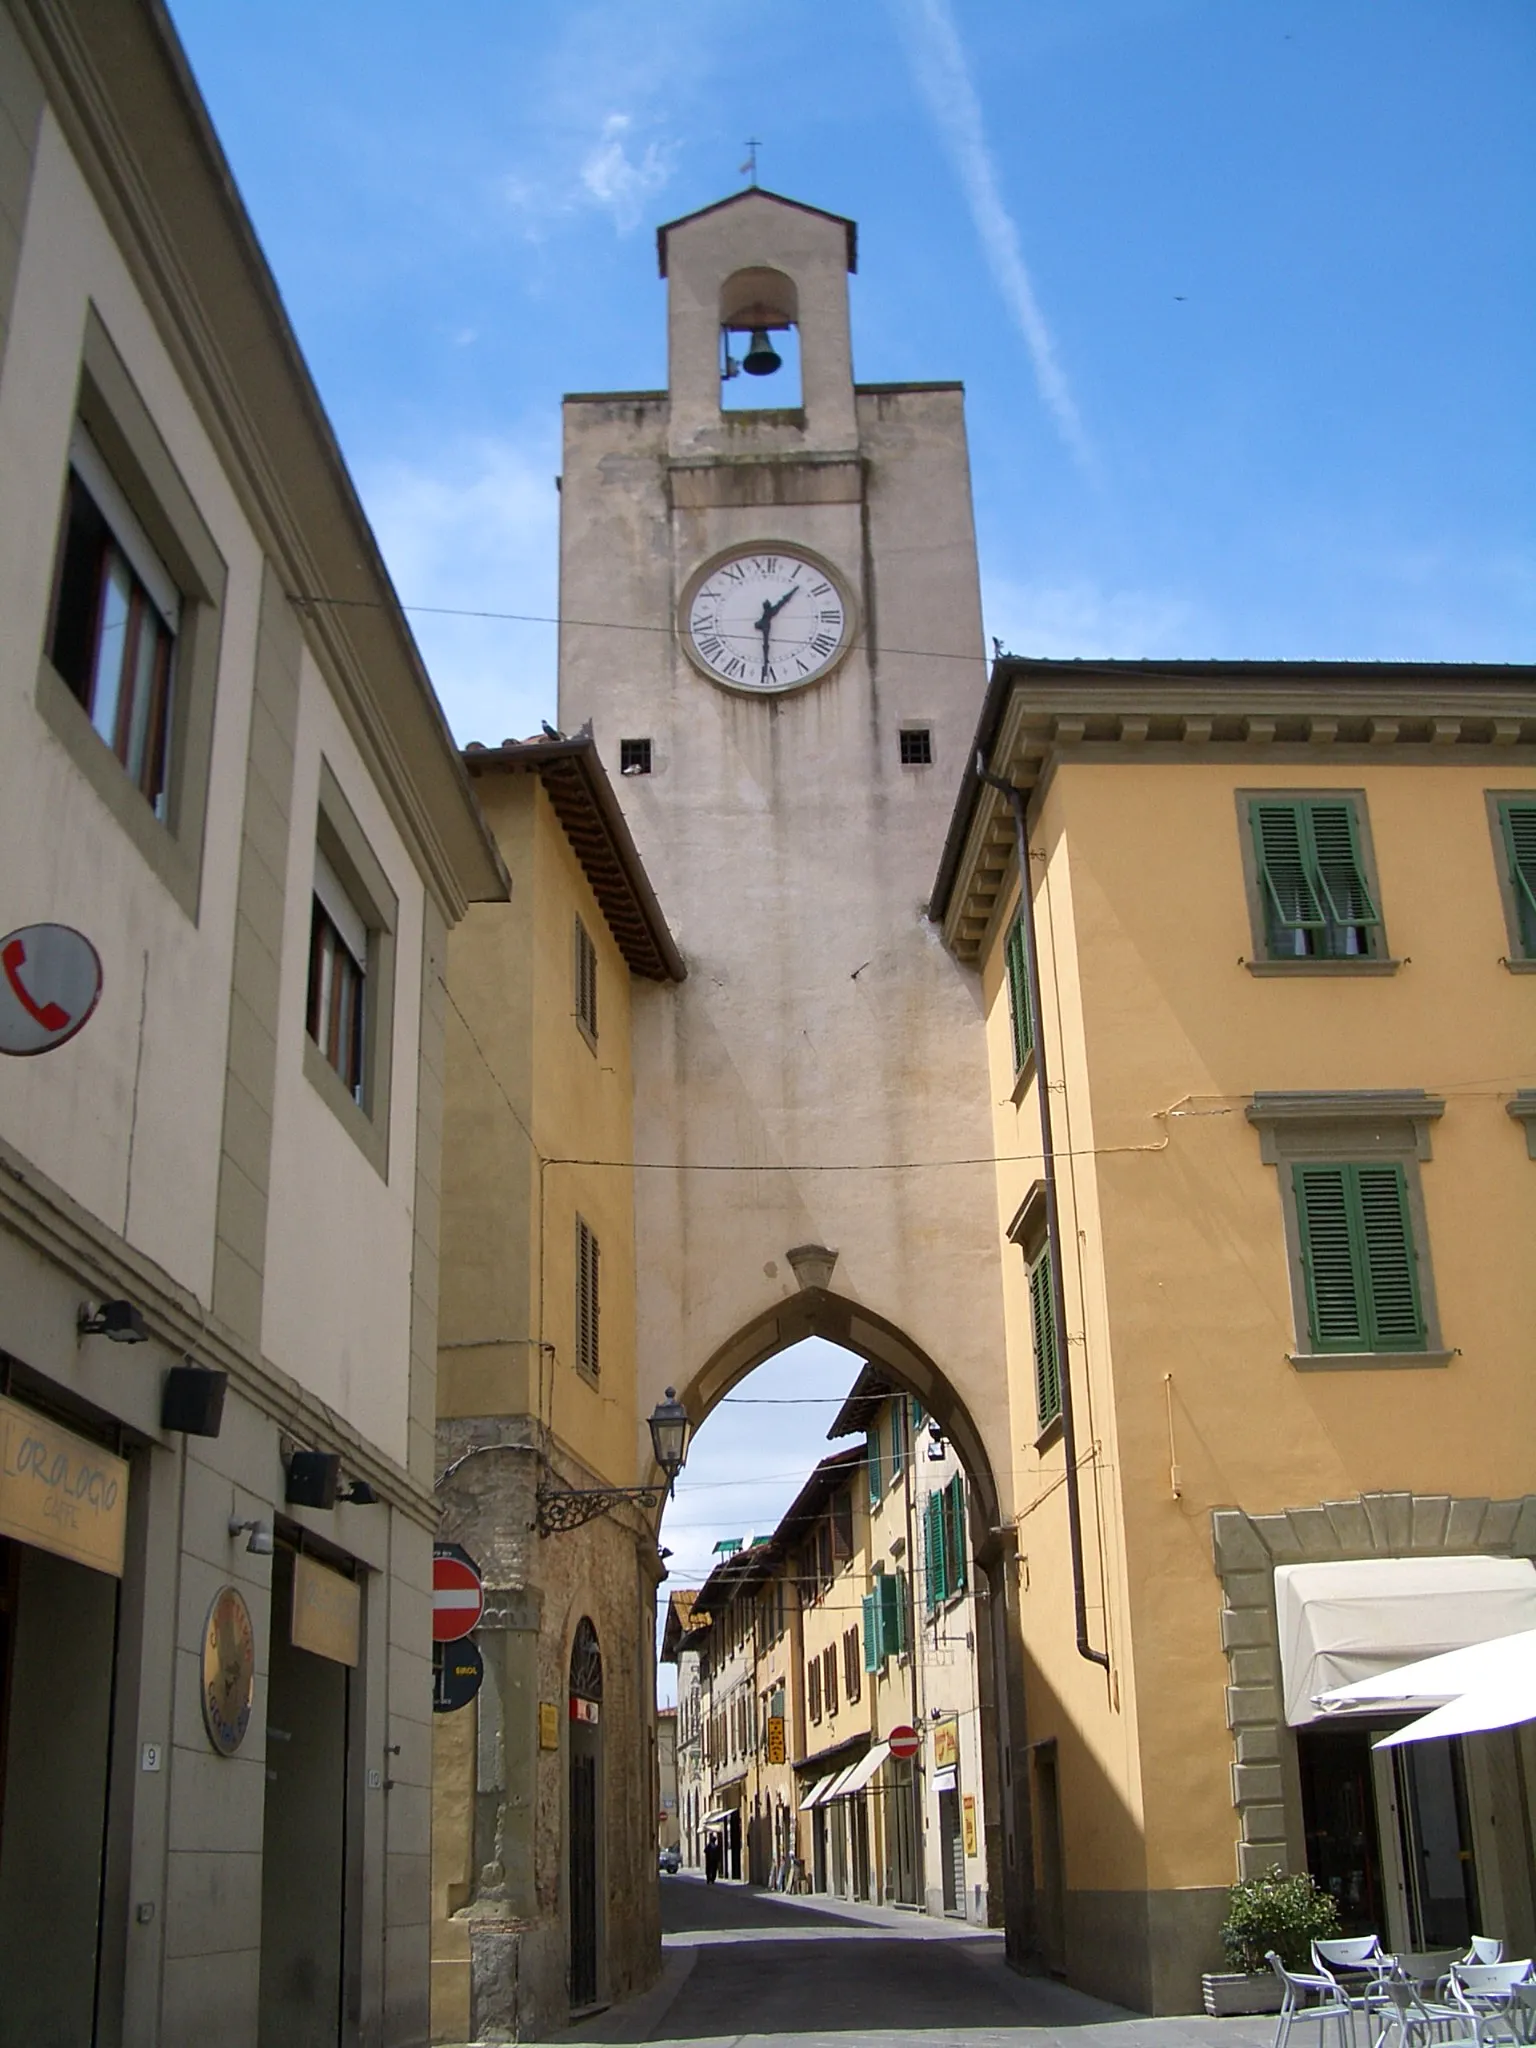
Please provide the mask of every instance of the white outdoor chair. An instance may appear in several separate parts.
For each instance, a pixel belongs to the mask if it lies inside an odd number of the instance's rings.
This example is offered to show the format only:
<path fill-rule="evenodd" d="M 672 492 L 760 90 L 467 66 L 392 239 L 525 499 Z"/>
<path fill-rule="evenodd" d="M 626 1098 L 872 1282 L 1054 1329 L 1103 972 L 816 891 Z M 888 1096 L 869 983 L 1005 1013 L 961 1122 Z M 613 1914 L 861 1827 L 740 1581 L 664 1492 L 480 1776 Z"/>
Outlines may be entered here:
<path fill-rule="evenodd" d="M 1394 1957 L 1382 1949 L 1378 1935 L 1313 1939 L 1311 1946 L 1311 1958 L 1317 1974 L 1334 1980 L 1354 2012 L 1368 2015 L 1377 2008 L 1376 1990 L 1382 1978 L 1392 1973 L 1396 1966 Z"/>
<path fill-rule="evenodd" d="M 1462 2007 L 1477 2023 L 1482 2041 L 1510 2040 L 1515 2034 L 1511 2009 L 1515 1988 L 1532 1980 L 1532 1962 L 1528 1959 L 1490 1963 L 1460 1963 L 1453 1965 L 1449 1973 L 1449 1992 L 1452 2002 Z"/>
<path fill-rule="evenodd" d="M 1521 2044 L 1536 2044 L 1536 1978 L 1527 1978 L 1514 1985 L 1505 2016 L 1514 2039 Z"/>
<path fill-rule="evenodd" d="M 1286 2048 L 1292 2028 L 1298 2022 L 1314 2021 L 1318 2027 L 1318 2048 L 1322 2048 L 1326 2024 L 1330 2019 L 1337 2022 L 1339 2048 L 1353 2048 L 1353 2007 L 1335 1978 L 1325 1973 L 1310 1974 L 1290 1971 L 1276 1953 L 1270 1950 L 1265 1957 L 1281 1981 L 1284 1992 L 1272 2048 Z"/>
<path fill-rule="evenodd" d="M 1468 1964 L 1496 1964 L 1504 1961 L 1504 1945 L 1501 1939 L 1474 1934 L 1470 1937 L 1468 1949 L 1463 1961 Z"/>
<path fill-rule="evenodd" d="M 1391 2048 L 1492 2048 L 1492 2038 L 1484 2039 L 1481 2018 L 1462 2005 L 1450 2005 L 1426 2000 L 1412 1978 L 1399 1974 L 1382 1979 L 1372 1992 L 1372 2006 L 1380 2015 L 1383 2023 L 1375 2038 L 1374 2048 L 1384 2048 L 1390 2038 Z"/>

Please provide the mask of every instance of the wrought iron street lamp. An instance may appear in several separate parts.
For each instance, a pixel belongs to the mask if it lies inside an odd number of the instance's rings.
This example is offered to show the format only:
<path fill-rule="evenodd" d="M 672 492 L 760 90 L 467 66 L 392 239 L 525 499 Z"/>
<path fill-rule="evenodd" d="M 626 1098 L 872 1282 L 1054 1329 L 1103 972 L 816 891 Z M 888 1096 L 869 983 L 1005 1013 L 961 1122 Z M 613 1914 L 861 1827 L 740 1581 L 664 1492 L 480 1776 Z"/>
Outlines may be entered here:
<path fill-rule="evenodd" d="M 676 1389 L 668 1386 L 665 1399 L 656 1405 L 648 1420 L 655 1458 L 665 1477 L 665 1485 L 619 1488 L 566 1489 L 541 1484 L 536 1498 L 536 1525 L 540 1536 L 573 1530 L 626 1502 L 653 1510 L 671 1495 L 677 1475 L 685 1462 L 691 1424 L 685 1406 L 676 1398 Z"/>

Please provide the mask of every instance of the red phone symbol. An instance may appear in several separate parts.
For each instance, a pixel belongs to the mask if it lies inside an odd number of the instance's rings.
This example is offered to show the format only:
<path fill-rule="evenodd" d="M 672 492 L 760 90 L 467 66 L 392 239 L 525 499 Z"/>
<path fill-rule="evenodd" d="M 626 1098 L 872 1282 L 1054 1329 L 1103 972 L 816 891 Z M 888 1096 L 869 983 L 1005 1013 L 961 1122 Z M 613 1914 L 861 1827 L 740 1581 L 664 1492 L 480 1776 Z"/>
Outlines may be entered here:
<path fill-rule="evenodd" d="M 8 982 L 17 999 L 32 1018 L 49 1033 L 61 1030 L 71 1022 L 70 1013 L 55 1002 L 47 1001 L 39 1005 L 21 980 L 19 971 L 26 961 L 25 943 L 17 937 L 0 951 L 0 959 Z"/>

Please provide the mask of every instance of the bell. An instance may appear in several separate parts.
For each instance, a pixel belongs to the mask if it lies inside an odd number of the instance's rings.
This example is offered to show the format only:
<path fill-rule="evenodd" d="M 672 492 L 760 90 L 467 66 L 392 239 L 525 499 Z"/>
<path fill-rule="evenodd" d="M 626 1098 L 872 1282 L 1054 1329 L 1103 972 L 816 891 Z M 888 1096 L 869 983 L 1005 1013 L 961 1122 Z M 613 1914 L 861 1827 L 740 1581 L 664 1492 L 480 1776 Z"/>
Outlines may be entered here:
<path fill-rule="evenodd" d="M 782 358 L 774 348 L 766 330 L 752 330 L 749 349 L 742 360 L 741 368 L 748 374 L 755 376 L 765 376 L 775 373 L 782 365 Z"/>

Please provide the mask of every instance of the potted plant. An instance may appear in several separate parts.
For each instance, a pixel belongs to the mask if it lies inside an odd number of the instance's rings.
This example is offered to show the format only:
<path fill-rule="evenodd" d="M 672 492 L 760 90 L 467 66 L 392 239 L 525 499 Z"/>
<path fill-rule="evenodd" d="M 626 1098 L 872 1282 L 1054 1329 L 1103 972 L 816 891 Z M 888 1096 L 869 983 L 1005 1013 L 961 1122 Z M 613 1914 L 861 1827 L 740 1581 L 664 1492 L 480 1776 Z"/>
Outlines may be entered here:
<path fill-rule="evenodd" d="M 1205 2011 L 1216 2017 L 1279 2011 L 1282 1991 L 1280 1981 L 1264 1960 L 1272 1949 L 1290 1969 L 1308 1968 L 1311 1941 L 1336 1936 L 1340 1928 L 1334 1899 L 1319 1888 L 1309 1873 L 1287 1874 L 1278 1863 L 1259 1877 L 1240 1881 L 1231 1887 L 1220 1939 L 1232 1970 L 1203 1976 Z"/>

